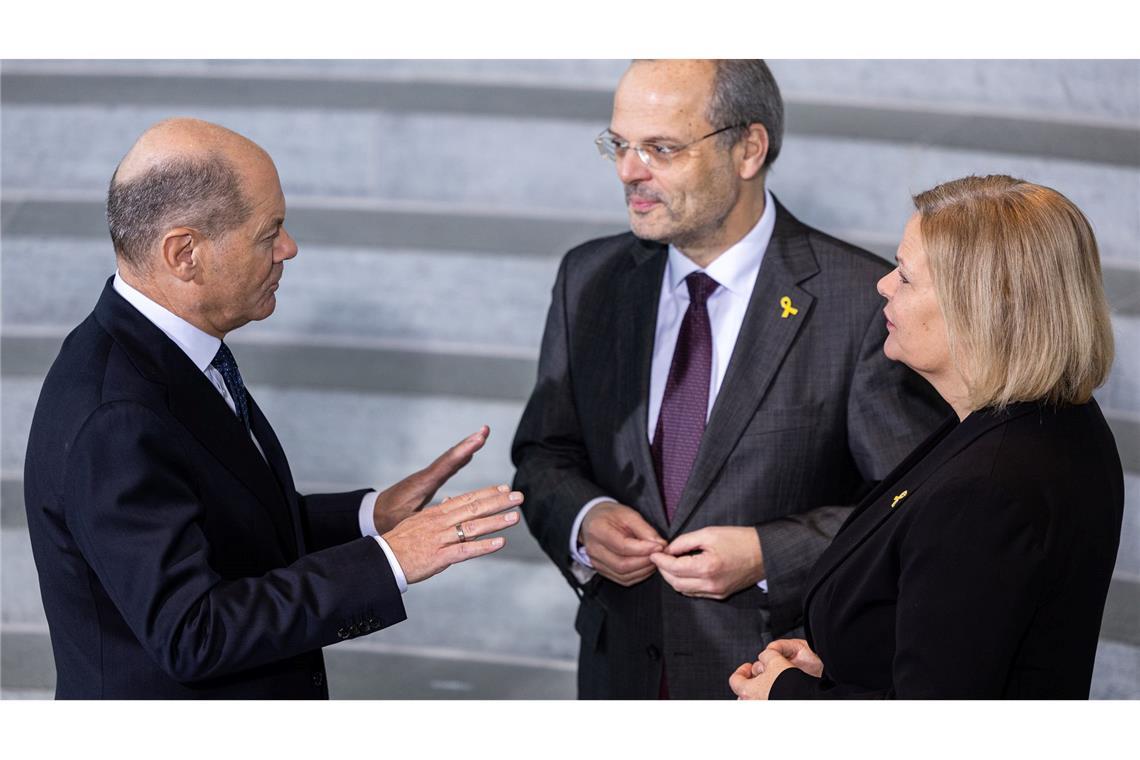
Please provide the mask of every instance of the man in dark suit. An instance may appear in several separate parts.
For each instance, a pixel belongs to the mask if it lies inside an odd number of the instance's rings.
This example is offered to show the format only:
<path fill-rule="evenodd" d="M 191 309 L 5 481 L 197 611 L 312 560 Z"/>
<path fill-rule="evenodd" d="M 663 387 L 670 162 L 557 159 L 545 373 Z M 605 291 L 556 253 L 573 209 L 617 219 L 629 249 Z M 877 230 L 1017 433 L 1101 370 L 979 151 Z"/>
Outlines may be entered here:
<path fill-rule="evenodd" d="M 90 316 L 69 335 L 46 378 L 32 424 L 26 461 L 25 490 L 29 529 L 55 656 L 58 698 L 328 698 L 321 647 L 393 625 L 406 617 L 400 596 L 407 587 L 459 561 L 496 551 L 503 538 L 467 542 L 517 521 L 507 509 L 522 500 L 505 486 L 487 488 L 420 512 L 437 488 L 469 460 L 490 432 L 485 428 L 448 451 L 433 464 L 384 491 L 302 496 L 296 492 L 284 452 L 266 418 L 244 387 L 235 359 L 221 339 L 232 330 L 272 314 L 284 263 L 298 252 L 284 225 L 285 205 L 274 163 L 260 147 L 221 126 L 180 118 L 155 125 L 141 137 L 114 172 L 108 197 L 108 219 L 119 265 Z"/>
<path fill-rule="evenodd" d="M 616 91 L 611 125 L 597 140 L 599 150 L 617 163 L 633 233 L 589 242 L 567 253 L 558 274 L 541 351 L 538 381 L 514 439 L 515 485 L 534 495 L 523 510 L 529 527 L 581 598 L 576 627 L 580 635 L 579 695 L 586 698 L 731 698 L 726 676 L 771 639 L 791 633 L 800 625 L 802 591 L 809 570 L 858 499 L 950 413 L 925 382 L 882 356 L 885 327 L 875 283 L 890 267 L 872 255 L 800 223 L 765 189 L 765 175 L 780 150 L 784 110 L 777 85 L 763 61 L 673 61 L 635 62 Z"/>

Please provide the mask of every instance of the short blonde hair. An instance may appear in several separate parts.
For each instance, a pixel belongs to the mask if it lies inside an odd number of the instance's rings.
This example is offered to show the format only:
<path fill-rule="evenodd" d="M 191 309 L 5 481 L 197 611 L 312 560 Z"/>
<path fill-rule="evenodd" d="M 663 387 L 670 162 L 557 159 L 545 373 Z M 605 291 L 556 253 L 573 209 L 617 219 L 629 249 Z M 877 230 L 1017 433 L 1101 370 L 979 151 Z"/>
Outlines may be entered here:
<path fill-rule="evenodd" d="M 1056 404 L 1084 404 L 1107 377 L 1115 351 L 1108 305 L 1104 293 L 1097 243 L 1087 219 L 1071 201 L 1053 189 L 1003 175 L 956 179 L 914 196 L 922 240 L 950 338 L 951 355 L 966 381 L 970 408 L 1001 407 L 1020 401 L 1044 401 Z"/>

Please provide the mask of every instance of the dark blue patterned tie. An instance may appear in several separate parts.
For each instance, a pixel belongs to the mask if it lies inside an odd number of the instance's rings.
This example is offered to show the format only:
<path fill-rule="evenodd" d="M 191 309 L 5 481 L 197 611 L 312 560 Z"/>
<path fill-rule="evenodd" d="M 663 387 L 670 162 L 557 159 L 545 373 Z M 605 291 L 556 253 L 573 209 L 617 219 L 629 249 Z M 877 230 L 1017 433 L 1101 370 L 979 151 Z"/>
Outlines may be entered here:
<path fill-rule="evenodd" d="M 220 346 L 211 364 L 220 372 L 230 395 L 235 404 L 237 415 L 242 420 L 247 432 L 250 428 L 248 405 L 245 387 L 235 359 L 223 341 Z"/>
<path fill-rule="evenodd" d="M 668 521 L 672 521 L 695 460 L 706 424 L 712 363 L 712 338 L 710 321 L 707 309 L 707 300 L 718 287 L 718 283 L 703 272 L 693 272 L 685 278 L 690 296 L 690 303 L 682 322 L 666 384 L 651 451 Z"/>

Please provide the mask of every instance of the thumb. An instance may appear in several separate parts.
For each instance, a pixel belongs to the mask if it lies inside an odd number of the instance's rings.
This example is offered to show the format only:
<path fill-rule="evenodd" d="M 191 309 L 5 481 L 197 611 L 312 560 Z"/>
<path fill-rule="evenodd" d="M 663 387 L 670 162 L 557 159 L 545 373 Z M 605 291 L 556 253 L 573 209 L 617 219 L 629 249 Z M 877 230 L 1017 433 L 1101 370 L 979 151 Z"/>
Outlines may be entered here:
<path fill-rule="evenodd" d="M 654 543 L 662 547 L 665 545 L 665 541 L 655 529 L 639 514 L 632 510 L 623 522 L 630 535 L 635 538 Z"/>
<path fill-rule="evenodd" d="M 484 425 L 480 430 L 457 443 L 442 454 L 426 468 L 425 473 L 434 482 L 437 487 L 453 475 L 470 461 L 474 454 L 482 448 L 485 443 L 490 431 L 488 426 Z"/>
<path fill-rule="evenodd" d="M 672 541 L 667 548 L 668 553 L 677 556 L 697 550 L 703 549 L 705 545 L 705 536 L 703 529 L 680 535 Z"/>
<path fill-rule="evenodd" d="M 798 652 L 800 648 L 798 644 L 792 640 L 778 639 L 773 641 L 766 647 L 766 651 L 773 651 L 785 658 L 790 660 L 794 658 Z"/>

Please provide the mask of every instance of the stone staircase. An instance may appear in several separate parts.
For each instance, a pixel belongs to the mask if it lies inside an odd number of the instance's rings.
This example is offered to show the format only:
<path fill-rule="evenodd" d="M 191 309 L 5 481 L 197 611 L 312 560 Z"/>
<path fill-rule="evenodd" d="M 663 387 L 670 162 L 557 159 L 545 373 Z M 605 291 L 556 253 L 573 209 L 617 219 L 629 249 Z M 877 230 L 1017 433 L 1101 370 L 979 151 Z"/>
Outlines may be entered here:
<path fill-rule="evenodd" d="M 49 696 L 55 679 L 23 511 L 21 480 L 28 425 L 44 373 L 66 332 L 88 313 L 115 264 L 103 220 L 103 195 L 114 165 L 146 125 L 175 114 L 221 122 L 261 143 L 277 161 L 301 253 L 288 267 L 272 319 L 239 330 L 230 340 L 248 382 L 281 438 L 302 491 L 382 485 L 402 477 L 484 422 L 493 428 L 487 447 L 447 490 L 454 491 L 511 479 L 508 445 L 532 381 L 550 288 L 561 253 L 580 240 L 625 229 L 620 186 L 590 143 L 608 121 L 611 92 L 626 63 L 618 61 L 5 61 L 0 68 L 0 347 L 0 515 L 2 519 L 0 694 L 6 698 Z M 1097 397 L 1108 413 L 1125 462 L 1128 500 L 1124 535 L 1104 623 L 1093 696 L 1140 698 L 1140 63 L 1112 61 L 774 61 L 788 105 L 788 136 L 770 186 L 799 218 L 890 257 L 910 209 L 909 194 L 965 173 L 1007 172 L 1059 188 L 1089 215 L 1101 243 L 1119 348 L 1113 376 Z M 412 589 L 405 598 L 410 620 L 378 634 L 326 649 L 333 695 L 340 698 L 569 698 L 574 695 L 575 597 L 521 526 L 498 556 L 452 569 Z"/>

